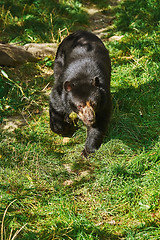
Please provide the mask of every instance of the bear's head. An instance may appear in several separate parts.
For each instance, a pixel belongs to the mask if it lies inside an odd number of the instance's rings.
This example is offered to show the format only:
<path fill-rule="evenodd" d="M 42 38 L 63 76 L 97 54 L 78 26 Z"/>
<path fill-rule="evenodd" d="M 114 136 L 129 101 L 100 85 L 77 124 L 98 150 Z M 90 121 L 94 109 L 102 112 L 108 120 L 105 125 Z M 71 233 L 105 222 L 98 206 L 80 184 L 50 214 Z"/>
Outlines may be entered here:
<path fill-rule="evenodd" d="M 65 81 L 64 84 L 65 93 L 67 94 L 67 99 L 69 104 L 72 111 L 74 111 L 83 122 L 86 126 L 91 126 L 95 123 L 96 117 L 96 113 L 99 107 L 101 101 L 101 97 L 99 85 L 99 79 L 100 78 L 96 77 L 95 78 L 89 81 L 75 81 L 73 80 L 69 81 Z"/>

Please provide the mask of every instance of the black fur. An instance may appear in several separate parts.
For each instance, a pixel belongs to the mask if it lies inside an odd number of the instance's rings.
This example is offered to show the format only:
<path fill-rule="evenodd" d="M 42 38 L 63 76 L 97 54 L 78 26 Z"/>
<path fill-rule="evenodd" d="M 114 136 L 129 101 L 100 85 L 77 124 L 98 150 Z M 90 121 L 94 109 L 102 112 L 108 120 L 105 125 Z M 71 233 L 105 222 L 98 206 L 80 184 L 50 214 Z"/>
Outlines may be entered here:
<path fill-rule="evenodd" d="M 69 118 L 69 114 L 73 111 L 77 113 L 87 127 L 87 137 L 85 147 L 82 153 L 85 156 L 99 148 L 105 135 L 109 121 L 111 113 L 110 81 L 111 71 L 111 64 L 108 51 L 100 39 L 95 35 L 86 31 L 78 31 L 65 38 L 59 46 L 56 55 L 54 67 L 54 71 L 55 83 L 50 96 L 50 126 L 53 131 L 64 136 L 71 136 L 75 129 L 73 123 Z"/>

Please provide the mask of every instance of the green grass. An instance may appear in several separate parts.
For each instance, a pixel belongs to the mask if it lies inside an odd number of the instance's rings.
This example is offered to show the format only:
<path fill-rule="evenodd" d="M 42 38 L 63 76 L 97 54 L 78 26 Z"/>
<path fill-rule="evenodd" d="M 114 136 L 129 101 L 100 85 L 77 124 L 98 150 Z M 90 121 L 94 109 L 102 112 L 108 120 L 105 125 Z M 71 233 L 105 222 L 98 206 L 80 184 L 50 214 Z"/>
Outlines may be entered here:
<path fill-rule="evenodd" d="M 21 113 L 29 123 L 12 131 L 6 131 L 1 128 L 0 143 L 0 219 L 2 219 L 7 206 L 16 199 L 8 208 L 3 222 L 3 239 L 7 240 L 12 239 L 16 231 L 24 227 L 18 234 L 16 239 L 31 240 L 69 239 L 86 240 L 97 239 L 158 240 L 160 235 L 160 148 L 159 127 L 160 111 L 159 101 L 160 97 L 159 86 L 159 25 L 156 19 L 153 24 L 148 20 L 149 28 L 143 28 L 138 34 L 133 28 L 124 28 L 115 22 L 114 30 L 110 29 L 110 34 L 124 34 L 120 42 L 105 42 L 106 46 L 110 51 L 112 62 L 112 87 L 113 113 L 108 133 L 102 145 L 98 151 L 87 159 L 82 159 L 80 155 L 85 143 L 86 135 L 86 128 L 79 121 L 79 128 L 72 138 L 65 142 L 63 138 L 51 132 L 49 128 L 48 98 L 53 81 L 50 64 L 52 59 L 46 59 L 40 63 L 28 64 L 15 68 L 0 68 L 15 82 L 9 82 L 1 73 L 1 121 L 5 121 L 6 117 Z M 132 13 L 133 1 L 125 1 L 122 5 L 119 20 L 125 24 L 125 13 L 126 9 L 123 4 L 129 4 L 128 13 L 138 25 L 145 21 L 143 15 L 139 15 L 139 23 Z M 25 97 L 23 97 L 18 85 L 23 89 Z M 148 5 L 153 2 L 148 0 Z"/>
<path fill-rule="evenodd" d="M 0 4 L 0 26 L 1 24 L 0 33 L 0 41 L 7 42 L 22 42 L 23 44 L 29 42 L 52 42 L 56 40 L 61 40 L 61 36 L 67 33 L 67 31 L 74 30 L 76 26 L 81 26 L 83 29 L 83 25 L 87 24 L 87 15 L 82 8 L 82 4 L 78 1 L 68 0 L 63 1 L 63 0 L 58 1 L 54 0 L 42 1 L 44 0 L 31 0 L 27 2 L 27 4 L 25 0 L 18 1 L 12 0 L 2 0 Z"/>

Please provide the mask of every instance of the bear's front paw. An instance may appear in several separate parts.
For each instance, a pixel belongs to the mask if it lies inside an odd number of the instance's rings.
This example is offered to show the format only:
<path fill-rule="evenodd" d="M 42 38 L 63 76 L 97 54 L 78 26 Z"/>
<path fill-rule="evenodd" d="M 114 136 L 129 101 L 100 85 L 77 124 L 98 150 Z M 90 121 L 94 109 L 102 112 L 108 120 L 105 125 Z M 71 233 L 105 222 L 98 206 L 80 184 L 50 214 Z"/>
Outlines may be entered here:
<path fill-rule="evenodd" d="M 85 148 L 84 149 L 81 154 L 81 156 L 85 157 L 83 158 L 88 158 L 89 154 L 94 153 L 96 151 L 94 150 L 95 151 L 90 151 Z"/>
<path fill-rule="evenodd" d="M 87 158 L 89 154 L 86 149 L 84 149 L 81 154 L 82 157 Z"/>

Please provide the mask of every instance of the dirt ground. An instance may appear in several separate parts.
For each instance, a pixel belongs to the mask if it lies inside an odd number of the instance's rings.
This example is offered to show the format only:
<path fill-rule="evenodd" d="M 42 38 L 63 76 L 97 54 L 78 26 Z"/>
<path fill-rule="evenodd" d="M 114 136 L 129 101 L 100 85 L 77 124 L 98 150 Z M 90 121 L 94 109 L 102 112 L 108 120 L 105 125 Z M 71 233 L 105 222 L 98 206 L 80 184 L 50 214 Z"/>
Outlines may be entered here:
<path fill-rule="evenodd" d="M 115 18 L 114 13 L 114 9 L 120 0 L 110 0 L 109 2 L 109 6 L 107 10 L 104 9 L 104 10 L 98 8 L 95 4 L 87 3 L 84 4 L 86 12 L 89 14 L 89 19 L 90 24 L 88 30 L 92 31 L 94 33 L 103 40 L 107 40 L 112 41 L 112 36 L 110 39 L 108 35 L 108 30 L 113 27 L 113 22 Z M 119 40 L 118 35 L 116 39 L 116 36 L 114 36 L 113 40 L 118 40 Z"/>

